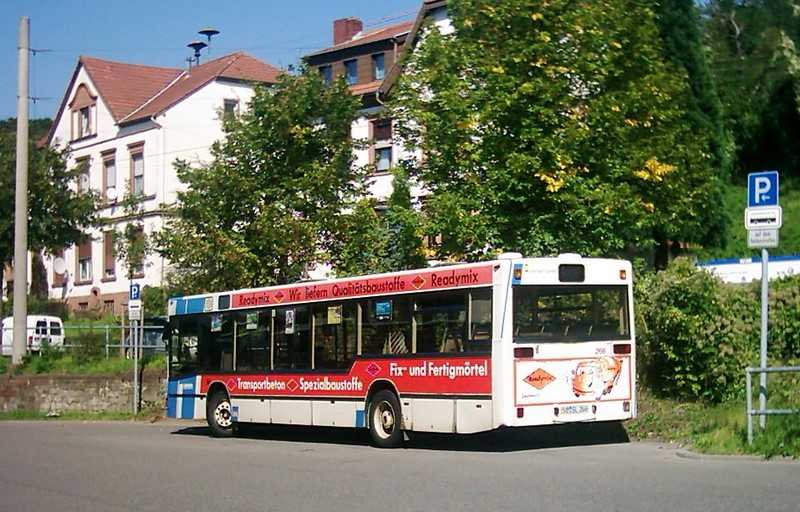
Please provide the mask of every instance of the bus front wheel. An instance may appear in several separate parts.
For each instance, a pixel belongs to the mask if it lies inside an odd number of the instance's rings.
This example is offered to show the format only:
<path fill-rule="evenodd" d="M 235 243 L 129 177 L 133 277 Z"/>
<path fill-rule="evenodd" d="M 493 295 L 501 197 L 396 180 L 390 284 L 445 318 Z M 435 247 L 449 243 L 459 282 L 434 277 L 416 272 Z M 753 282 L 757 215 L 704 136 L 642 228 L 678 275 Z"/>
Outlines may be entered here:
<path fill-rule="evenodd" d="M 207 404 L 207 421 L 213 437 L 231 437 L 234 433 L 234 423 L 232 414 L 230 401 L 226 393 L 219 391 L 211 396 Z"/>
<path fill-rule="evenodd" d="M 371 439 L 376 446 L 383 448 L 392 448 L 400 446 L 403 440 L 403 433 L 401 426 L 400 404 L 396 396 L 393 392 L 387 390 L 383 390 L 376 393 L 370 401 L 369 410 L 369 428 Z"/>

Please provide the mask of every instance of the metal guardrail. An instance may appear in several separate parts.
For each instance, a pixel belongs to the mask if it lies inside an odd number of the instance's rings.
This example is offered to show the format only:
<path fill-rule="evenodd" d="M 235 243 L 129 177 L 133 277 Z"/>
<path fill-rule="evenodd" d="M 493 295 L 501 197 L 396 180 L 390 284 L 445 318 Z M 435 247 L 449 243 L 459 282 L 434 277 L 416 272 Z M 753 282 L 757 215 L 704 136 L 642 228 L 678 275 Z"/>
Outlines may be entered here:
<path fill-rule="evenodd" d="M 764 409 L 753 409 L 752 374 L 773 373 L 791 373 L 795 372 L 800 373 L 800 366 L 787 367 L 773 367 L 759 368 L 749 367 L 745 369 L 746 374 L 747 426 L 748 445 L 753 443 L 753 416 L 783 415 L 800 414 L 800 409 L 770 409 L 765 407 Z"/>
<path fill-rule="evenodd" d="M 40 347 L 42 340 L 49 340 L 53 337 L 63 337 L 64 342 L 51 345 L 55 348 L 66 350 L 70 350 L 80 347 L 80 344 L 70 343 L 71 340 L 87 332 L 100 332 L 104 337 L 104 345 L 105 357 L 110 358 L 112 350 L 118 350 L 121 355 L 128 356 L 131 348 L 131 342 L 129 337 L 130 325 L 126 324 L 115 324 L 111 325 L 90 325 L 74 326 L 64 325 L 60 334 L 44 333 L 38 332 L 36 327 L 27 328 L 26 338 L 33 336 L 37 339 L 35 351 Z M 159 343 L 140 345 L 140 351 L 161 353 L 167 350 L 163 339 Z M 138 327 L 146 332 L 162 332 L 164 327 L 146 325 Z M 4 331 L 13 332 L 13 328 L 5 328 Z M 146 341 L 148 336 L 141 336 Z M 31 347 L 26 347 L 29 351 Z"/>

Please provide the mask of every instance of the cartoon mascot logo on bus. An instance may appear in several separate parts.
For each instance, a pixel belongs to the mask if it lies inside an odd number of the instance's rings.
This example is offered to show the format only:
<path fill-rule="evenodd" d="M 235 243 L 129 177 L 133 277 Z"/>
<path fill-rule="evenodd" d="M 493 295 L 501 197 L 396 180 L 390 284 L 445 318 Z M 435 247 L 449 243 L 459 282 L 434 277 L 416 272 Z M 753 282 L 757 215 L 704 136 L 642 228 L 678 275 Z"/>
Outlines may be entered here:
<path fill-rule="evenodd" d="M 573 391 L 576 397 L 594 394 L 595 398 L 599 400 L 603 395 L 610 393 L 620 376 L 622 363 L 620 360 L 610 356 L 605 356 L 596 359 L 580 362 L 573 372 L 572 385 Z"/>

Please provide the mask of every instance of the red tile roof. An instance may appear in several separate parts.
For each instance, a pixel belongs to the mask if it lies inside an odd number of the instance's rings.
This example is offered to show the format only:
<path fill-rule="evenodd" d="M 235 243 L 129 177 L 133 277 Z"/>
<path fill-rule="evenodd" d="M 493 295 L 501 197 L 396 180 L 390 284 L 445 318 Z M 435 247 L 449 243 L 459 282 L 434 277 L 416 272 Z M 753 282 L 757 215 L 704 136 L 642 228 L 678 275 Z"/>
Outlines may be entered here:
<path fill-rule="evenodd" d="M 401 23 L 389 25 L 369 32 L 358 34 L 350 40 L 312 53 L 307 56 L 313 56 L 336 51 L 369 43 L 388 39 L 409 32 L 414 24 L 413 20 Z"/>
<path fill-rule="evenodd" d="M 205 63 L 199 66 L 192 68 L 191 72 L 185 72 L 167 88 L 156 95 L 148 102 L 122 119 L 121 122 L 126 123 L 151 117 L 159 114 L 181 101 L 203 86 L 215 79 L 222 78 L 270 83 L 275 83 L 283 71 L 242 52 L 238 52 Z"/>
<path fill-rule="evenodd" d="M 359 84 L 350 86 L 349 88 L 352 94 L 359 95 L 367 94 L 374 92 L 378 90 L 383 80 L 376 80 L 367 83 Z"/>
<path fill-rule="evenodd" d="M 114 120 L 118 121 L 128 115 L 170 84 L 183 72 L 181 69 L 157 67 L 131 64 L 99 59 L 85 56 L 80 56 L 79 63 L 84 67 L 91 78 L 104 102 L 108 107 Z"/>

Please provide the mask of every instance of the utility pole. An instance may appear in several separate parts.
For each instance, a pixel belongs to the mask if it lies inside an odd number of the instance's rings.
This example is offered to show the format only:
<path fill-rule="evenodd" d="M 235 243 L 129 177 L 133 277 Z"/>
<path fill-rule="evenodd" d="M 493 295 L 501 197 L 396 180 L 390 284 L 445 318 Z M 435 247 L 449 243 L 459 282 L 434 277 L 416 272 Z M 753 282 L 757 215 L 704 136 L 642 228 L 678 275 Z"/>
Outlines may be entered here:
<path fill-rule="evenodd" d="M 29 90 L 29 18 L 24 16 L 20 18 L 18 52 L 19 57 L 18 70 L 18 88 L 16 150 L 15 220 L 15 237 L 13 271 L 14 278 L 13 305 L 13 317 L 14 321 L 12 353 L 12 365 L 21 365 L 26 349 L 27 323 L 27 293 L 28 217 L 28 149 L 29 125 L 28 112 Z"/>

